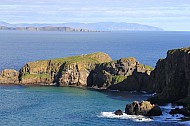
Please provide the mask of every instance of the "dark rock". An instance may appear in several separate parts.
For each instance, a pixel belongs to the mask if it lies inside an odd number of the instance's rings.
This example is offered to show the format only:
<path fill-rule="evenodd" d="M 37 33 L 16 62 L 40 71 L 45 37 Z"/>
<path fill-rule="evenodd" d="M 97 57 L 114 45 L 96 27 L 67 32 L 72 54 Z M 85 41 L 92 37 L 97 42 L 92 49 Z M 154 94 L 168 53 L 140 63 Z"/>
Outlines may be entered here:
<path fill-rule="evenodd" d="M 162 111 L 161 111 L 160 107 L 150 103 L 151 102 L 145 101 L 144 101 L 140 103 L 136 101 L 135 101 L 131 104 L 127 104 L 125 109 L 125 113 L 129 115 L 137 115 L 152 116 L 157 116 L 162 115 Z"/>
<path fill-rule="evenodd" d="M 185 116 L 190 116 L 190 111 L 187 107 L 183 107 L 185 108 L 180 109 L 179 114 L 183 114 Z"/>
<path fill-rule="evenodd" d="M 119 109 L 120 110 L 117 110 L 113 113 L 116 115 L 123 115 L 123 112 Z"/>
<path fill-rule="evenodd" d="M 160 107 L 156 105 L 151 109 L 151 110 L 147 112 L 146 116 L 158 116 L 162 115 L 162 112 Z"/>
<path fill-rule="evenodd" d="M 167 57 L 164 59 L 160 59 L 157 63 L 155 68 L 151 73 L 150 77 L 152 81 L 153 89 L 158 95 L 148 100 L 151 101 L 151 103 L 161 103 L 174 102 L 179 101 L 178 103 L 182 104 L 186 104 L 190 103 L 190 99 L 186 97 L 190 97 L 190 47 L 186 48 L 185 48 L 170 50 L 167 53 Z"/>
<path fill-rule="evenodd" d="M 107 88 L 111 90 L 115 90 L 134 91 L 134 90 L 139 91 L 150 91 L 152 90 L 149 78 L 150 73 L 153 68 L 139 63 L 135 58 L 122 58 L 122 59 L 105 63 L 100 64 L 96 65 L 95 69 L 92 71 L 91 72 L 88 78 L 88 86 L 90 87 Z"/>
<path fill-rule="evenodd" d="M 173 109 L 168 113 L 171 114 L 183 114 L 185 116 L 190 116 L 190 109 L 186 107 L 180 109 L 178 108 Z"/>
<path fill-rule="evenodd" d="M 172 115 L 175 114 L 179 114 L 179 110 L 181 109 L 178 108 L 174 108 L 176 109 L 173 109 L 168 113 Z"/>

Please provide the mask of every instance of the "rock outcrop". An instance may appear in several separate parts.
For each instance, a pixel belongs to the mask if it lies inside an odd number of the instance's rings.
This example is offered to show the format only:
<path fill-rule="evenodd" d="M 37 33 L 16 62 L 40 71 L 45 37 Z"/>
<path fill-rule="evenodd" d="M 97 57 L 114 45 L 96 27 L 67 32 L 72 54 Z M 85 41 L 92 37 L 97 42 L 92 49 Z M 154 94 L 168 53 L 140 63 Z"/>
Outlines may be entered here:
<path fill-rule="evenodd" d="M 152 104 L 151 103 L 147 101 L 143 101 L 139 103 L 140 102 L 134 101 L 133 103 L 129 104 L 127 104 L 125 109 L 125 113 L 129 115 L 137 115 L 152 116 L 158 116 L 162 115 L 162 112 L 159 106 Z"/>
<path fill-rule="evenodd" d="M 190 116 L 190 108 L 186 107 L 183 108 L 179 109 L 181 108 L 177 108 L 173 109 L 168 113 L 172 115 L 177 114 L 183 114 L 185 116 Z"/>
<path fill-rule="evenodd" d="M 19 72 L 15 70 L 11 69 L 3 69 L 5 70 L 1 71 L 0 76 L 0 83 L 3 84 L 18 84 L 19 82 L 18 78 L 19 74 Z"/>
<path fill-rule="evenodd" d="M 118 109 L 120 110 L 117 110 L 113 113 L 116 115 L 120 115 L 118 116 L 122 115 L 123 115 L 123 114 L 122 110 Z"/>
<path fill-rule="evenodd" d="M 86 86 L 87 84 L 87 78 L 91 70 L 94 69 L 96 64 L 105 62 L 109 62 L 112 60 L 111 59 L 108 55 L 104 53 L 98 52 L 99 53 L 95 53 L 86 55 L 76 56 L 64 58 L 48 60 L 45 60 L 33 62 L 28 63 L 21 68 L 19 72 L 20 73 L 19 77 L 20 83 L 25 84 L 46 84 L 50 85 L 53 83 L 55 83 L 60 86 L 69 85 L 82 86 Z"/>
<path fill-rule="evenodd" d="M 158 93 L 158 95 L 148 100 L 151 101 L 151 103 L 162 103 L 173 102 L 177 102 L 184 105 L 186 104 L 190 104 L 190 47 L 186 48 L 185 48 L 170 50 L 167 53 L 167 57 L 164 59 L 160 59 L 157 63 L 154 71 L 151 72 L 151 78 L 153 86 L 153 90 Z"/>
<path fill-rule="evenodd" d="M 135 91 L 133 90 L 139 91 L 143 91 L 141 90 L 147 91 L 151 91 L 152 89 L 152 87 L 149 78 L 150 73 L 153 69 L 153 68 L 139 63 L 135 58 L 122 58 L 122 59 L 114 61 L 104 63 L 96 65 L 95 69 L 91 71 L 91 72 L 88 78 L 88 85 L 89 87 L 104 88 L 114 90 Z"/>

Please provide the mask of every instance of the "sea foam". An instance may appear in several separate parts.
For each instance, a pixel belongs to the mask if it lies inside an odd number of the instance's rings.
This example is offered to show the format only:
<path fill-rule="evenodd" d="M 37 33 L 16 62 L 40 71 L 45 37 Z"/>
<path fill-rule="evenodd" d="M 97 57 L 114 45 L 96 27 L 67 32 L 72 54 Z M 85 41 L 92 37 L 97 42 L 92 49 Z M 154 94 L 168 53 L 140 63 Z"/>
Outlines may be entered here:
<path fill-rule="evenodd" d="M 115 115 L 114 112 L 101 112 L 99 116 L 98 114 L 98 117 L 109 118 L 114 118 L 123 119 L 127 119 L 137 122 L 149 122 L 153 120 L 151 119 L 141 115 L 128 115 L 124 113 L 123 114 L 123 115 L 118 116 L 120 115 Z"/>

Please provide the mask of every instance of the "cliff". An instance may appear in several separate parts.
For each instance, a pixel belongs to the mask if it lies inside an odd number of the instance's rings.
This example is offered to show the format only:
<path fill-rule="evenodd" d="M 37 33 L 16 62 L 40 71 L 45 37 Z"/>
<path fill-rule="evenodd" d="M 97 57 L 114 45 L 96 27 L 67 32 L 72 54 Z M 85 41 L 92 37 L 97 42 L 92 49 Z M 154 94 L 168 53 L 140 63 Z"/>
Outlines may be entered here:
<path fill-rule="evenodd" d="M 0 83 L 3 84 L 18 84 L 19 83 L 18 79 L 19 75 L 19 72 L 15 70 L 10 69 L 6 69 L 2 71 L 1 70 L 0 77 Z"/>
<path fill-rule="evenodd" d="M 51 85 L 49 84 L 55 83 L 59 85 L 60 86 L 66 85 L 70 85 L 85 86 L 87 78 L 90 72 L 95 66 L 95 64 L 104 62 L 108 62 L 112 60 L 111 59 L 108 55 L 104 53 L 100 52 L 96 53 L 85 55 L 63 58 L 48 60 L 39 61 L 27 63 L 24 67 L 20 69 L 19 73 L 20 73 L 19 81 L 23 84 L 40 84 L 38 83 L 46 84 Z"/>
<path fill-rule="evenodd" d="M 141 64 L 134 58 L 130 57 L 132 58 L 124 58 L 117 60 L 109 62 L 98 64 L 96 66 L 94 70 L 92 71 L 91 72 L 88 78 L 88 86 L 98 88 L 102 88 L 114 90 L 129 91 L 135 91 L 133 90 L 140 91 L 151 91 L 151 84 L 149 78 L 150 73 L 153 69 L 152 67 Z"/>
<path fill-rule="evenodd" d="M 151 77 L 150 77 L 152 81 L 154 91 L 158 93 L 158 95 L 154 97 L 149 99 L 152 103 L 157 103 L 176 102 L 182 104 L 186 104 L 190 103 L 190 47 L 187 48 L 175 49 L 167 51 L 167 57 L 164 59 L 160 59 L 157 63 L 155 69 L 151 74 Z"/>
<path fill-rule="evenodd" d="M 0 74 L 0 84 L 18 84 L 49 85 L 66 86 L 70 85 L 79 86 L 86 86 L 94 88 L 106 89 L 126 91 L 139 91 L 156 92 L 158 95 L 149 99 L 150 103 L 164 103 L 173 102 L 185 105 L 190 103 L 190 47 L 178 49 L 168 50 L 166 59 L 159 59 L 154 70 L 152 67 L 141 64 L 134 58 L 123 58 L 118 60 L 112 61 L 109 55 L 101 52 L 90 54 L 63 58 L 30 62 L 26 64 L 21 68 L 19 72 L 12 70 L 7 69 L 3 70 Z"/>
<path fill-rule="evenodd" d="M 59 86 L 70 85 L 82 86 L 86 86 L 87 84 L 87 78 L 91 70 L 95 68 L 95 64 L 112 61 L 111 60 L 111 58 L 106 54 L 101 52 L 97 52 L 92 54 L 76 56 L 48 60 L 44 60 L 32 62 L 30 62 L 24 65 L 18 72 L 14 70 L 3 70 L 0 75 L 0 83 L 3 84 L 21 84 L 28 85 L 26 84 L 39 85 L 50 85 L 55 84 Z"/>
<path fill-rule="evenodd" d="M 3 70 L 0 76 L 0 83 L 4 83 L 7 84 L 11 83 L 16 84 L 31 85 L 48 85 L 67 86 L 71 85 L 78 86 L 86 86 L 95 88 L 117 90 L 124 90 L 131 91 L 135 90 L 140 91 L 144 90 L 147 91 L 151 91 L 152 88 L 149 77 L 150 73 L 153 68 L 139 63 L 135 58 L 123 58 L 118 60 L 112 61 L 108 54 L 103 53 L 100 52 L 96 53 L 86 55 L 75 56 L 63 58 L 30 62 L 24 65 L 18 72 L 14 70 Z"/>

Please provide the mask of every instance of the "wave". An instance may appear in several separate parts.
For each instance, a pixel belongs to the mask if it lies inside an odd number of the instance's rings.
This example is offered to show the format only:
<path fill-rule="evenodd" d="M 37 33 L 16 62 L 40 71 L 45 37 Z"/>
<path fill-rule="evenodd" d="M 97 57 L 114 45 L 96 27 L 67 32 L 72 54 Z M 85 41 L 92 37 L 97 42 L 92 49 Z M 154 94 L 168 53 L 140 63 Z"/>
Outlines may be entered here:
<path fill-rule="evenodd" d="M 176 123 L 181 124 L 188 125 L 190 126 L 190 121 L 186 121 L 182 122 L 181 119 L 185 117 L 181 114 L 174 115 L 170 115 L 169 112 L 163 112 L 163 115 L 159 116 L 155 116 L 151 118 L 145 117 L 147 116 L 137 115 L 128 115 L 124 113 L 122 114 L 124 115 L 118 116 L 120 115 L 115 115 L 114 112 L 101 112 L 99 116 L 98 114 L 98 117 L 107 118 L 123 119 L 126 119 L 131 120 L 135 122 L 149 122 L 153 121 L 158 122 L 163 122 L 168 123 L 166 122 L 172 123 Z"/>
<path fill-rule="evenodd" d="M 99 116 L 98 114 L 98 117 L 111 118 L 126 119 L 127 119 L 137 122 L 148 122 L 153 121 L 153 120 L 144 116 L 140 115 L 128 115 L 124 113 L 122 114 L 124 115 L 118 116 L 120 115 L 115 115 L 114 112 L 101 112 Z"/>
<path fill-rule="evenodd" d="M 160 106 L 161 109 L 172 110 L 170 109 L 180 108 L 180 109 L 184 107 L 182 106 L 178 106 L 174 104 L 170 103 L 169 104 L 162 106 Z"/>

